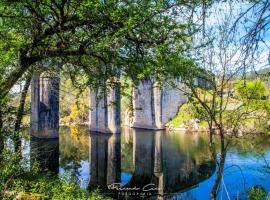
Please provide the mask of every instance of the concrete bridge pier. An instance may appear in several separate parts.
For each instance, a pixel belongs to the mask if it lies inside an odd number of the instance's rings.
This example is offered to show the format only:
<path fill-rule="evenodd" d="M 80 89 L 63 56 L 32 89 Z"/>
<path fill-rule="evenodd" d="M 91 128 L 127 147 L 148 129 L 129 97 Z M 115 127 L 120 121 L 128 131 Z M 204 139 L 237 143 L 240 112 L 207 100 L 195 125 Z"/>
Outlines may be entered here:
<path fill-rule="evenodd" d="M 40 73 L 42 74 L 37 73 L 33 75 L 31 86 L 31 103 L 30 126 L 30 131 L 33 136 L 37 138 L 59 138 L 59 87 L 60 79 L 57 73 L 47 72 Z"/>
<path fill-rule="evenodd" d="M 133 94 L 132 92 L 133 100 L 133 107 L 134 111 L 133 116 L 133 120 L 130 120 L 133 122 L 132 127 L 137 128 L 156 129 L 155 117 L 154 108 L 154 100 L 155 96 L 154 95 L 154 91 L 152 85 L 152 81 L 149 79 L 143 79 L 136 88 L 133 88 Z"/>
<path fill-rule="evenodd" d="M 120 119 L 121 113 L 121 108 L 120 101 L 121 103 L 120 89 L 121 85 L 117 83 L 117 84 L 112 87 L 109 87 L 107 96 L 108 122 L 108 130 L 112 133 L 120 133 L 121 129 L 121 117 Z"/>
<path fill-rule="evenodd" d="M 187 98 L 181 90 L 178 89 L 182 87 L 181 81 L 177 80 L 173 81 L 175 85 L 172 85 L 166 81 L 158 82 L 154 80 L 148 79 L 143 79 L 136 88 L 133 89 L 133 115 L 131 121 L 131 127 L 140 128 L 150 129 L 154 130 L 165 129 L 167 123 L 177 114 L 179 106 L 185 102 L 186 102 Z"/>
<path fill-rule="evenodd" d="M 89 117 L 90 131 L 100 132 L 107 133 L 120 133 L 121 124 L 120 119 L 120 85 L 118 84 L 113 85 L 115 86 L 110 86 L 109 82 L 107 82 L 107 86 L 108 86 L 103 92 L 101 88 L 91 89 L 90 92 L 90 108 Z"/>
<path fill-rule="evenodd" d="M 89 117 L 90 131 L 99 132 L 108 132 L 107 127 L 108 122 L 107 121 L 107 101 L 106 92 L 101 91 L 101 89 L 100 88 L 90 89 L 90 106 Z"/>

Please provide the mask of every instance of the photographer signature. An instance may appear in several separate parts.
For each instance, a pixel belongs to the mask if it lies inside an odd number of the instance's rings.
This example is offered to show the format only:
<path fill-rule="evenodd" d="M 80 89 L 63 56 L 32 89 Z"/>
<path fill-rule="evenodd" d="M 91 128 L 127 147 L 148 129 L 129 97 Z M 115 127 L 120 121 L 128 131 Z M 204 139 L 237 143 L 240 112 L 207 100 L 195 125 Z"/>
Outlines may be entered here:
<path fill-rule="evenodd" d="M 142 190 L 144 192 L 155 191 L 159 191 L 160 189 L 156 187 L 155 188 L 155 184 L 151 183 L 144 186 L 142 188 L 138 187 L 134 186 L 136 187 L 121 187 L 120 183 L 113 183 L 109 185 L 107 185 L 107 186 L 109 190 L 125 191 L 138 191 Z"/>

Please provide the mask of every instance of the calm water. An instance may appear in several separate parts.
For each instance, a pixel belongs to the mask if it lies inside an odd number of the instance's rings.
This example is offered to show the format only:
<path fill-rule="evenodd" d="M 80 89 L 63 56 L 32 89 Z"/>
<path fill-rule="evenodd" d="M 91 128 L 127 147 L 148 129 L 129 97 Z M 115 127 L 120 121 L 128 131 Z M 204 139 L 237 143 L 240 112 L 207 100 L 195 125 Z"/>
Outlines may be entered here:
<path fill-rule="evenodd" d="M 88 134 L 87 127 L 60 127 L 60 139 L 47 141 L 23 140 L 23 154 L 29 161 L 29 167 L 32 160 L 36 160 L 40 163 L 41 167 L 46 168 L 53 172 L 77 181 L 84 189 L 94 190 L 97 188 L 107 195 L 116 198 L 122 198 L 128 194 L 130 198 L 137 199 L 140 197 L 146 197 L 152 199 L 209 199 L 210 195 L 216 176 L 216 170 L 218 169 L 211 153 L 207 135 L 201 134 L 167 133 L 163 131 L 152 131 L 129 129 L 123 129 L 122 133 L 116 135 L 93 133 Z M 246 189 L 257 184 L 262 185 L 269 193 L 270 189 L 270 136 L 261 136 L 247 140 L 236 140 L 231 141 L 226 155 L 226 159 L 223 176 L 219 190 L 218 199 L 234 199 L 238 196 L 241 200 L 246 198 L 245 193 Z M 220 157 L 219 144 L 216 140 L 216 151 L 215 156 Z"/>

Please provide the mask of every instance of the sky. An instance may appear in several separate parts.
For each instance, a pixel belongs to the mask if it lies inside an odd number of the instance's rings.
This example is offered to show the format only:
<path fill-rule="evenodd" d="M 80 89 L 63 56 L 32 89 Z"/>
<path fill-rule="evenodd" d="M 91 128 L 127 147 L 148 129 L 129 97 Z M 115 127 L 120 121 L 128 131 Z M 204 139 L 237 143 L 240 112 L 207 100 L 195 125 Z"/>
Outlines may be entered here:
<path fill-rule="evenodd" d="M 234 23 L 241 13 L 242 13 L 248 10 L 252 5 L 251 3 L 237 2 L 232 2 L 228 1 L 230 2 L 220 3 L 216 3 L 209 11 L 209 15 L 206 22 L 209 27 L 213 27 L 217 26 L 222 23 L 222 22 L 227 20 L 228 23 L 231 19 L 231 22 Z M 264 42 L 259 42 L 258 45 L 258 49 L 256 57 L 258 58 L 258 63 L 257 61 L 254 65 L 255 70 L 257 70 L 265 68 L 270 67 L 268 60 L 270 49 L 270 32 L 268 29 L 263 36 Z M 255 19 L 256 16 L 253 14 L 255 13 L 253 9 L 251 9 L 246 15 L 246 19 L 243 17 L 240 21 L 238 29 L 239 34 L 238 39 L 243 38 L 246 34 L 246 28 L 248 28 L 252 26 L 256 20 Z M 269 11 L 269 7 L 266 13 L 268 14 L 270 10 Z M 266 29 L 270 28 L 269 24 L 266 28 Z M 265 1 L 259 1 L 263 3 Z M 255 10 L 258 10 L 258 6 L 257 9 Z"/>

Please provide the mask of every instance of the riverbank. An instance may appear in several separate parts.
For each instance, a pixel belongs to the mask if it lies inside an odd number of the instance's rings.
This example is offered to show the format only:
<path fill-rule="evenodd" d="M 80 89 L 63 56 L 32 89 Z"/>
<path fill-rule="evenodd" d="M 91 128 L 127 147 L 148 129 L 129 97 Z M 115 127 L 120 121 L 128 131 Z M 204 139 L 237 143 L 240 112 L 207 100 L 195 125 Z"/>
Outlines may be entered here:
<path fill-rule="evenodd" d="M 201 128 L 193 127 L 169 127 L 169 126 L 165 129 L 169 132 L 183 132 L 187 134 L 192 133 L 208 133 L 210 132 L 209 128 L 204 128 L 206 127 Z M 248 131 L 241 129 L 243 130 L 237 130 L 239 131 L 235 132 L 231 129 L 225 129 L 225 134 L 228 136 L 242 137 L 251 135 L 255 136 L 264 135 L 270 135 L 270 133 L 266 132 L 256 132 L 256 129 L 252 131 Z M 214 128 L 214 135 L 219 135 L 219 130 L 218 128 Z"/>
<path fill-rule="evenodd" d="M 232 112 L 236 112 L 233 110 L 229 110 L 223 114 L 224 125 L 224 130 L 226 135 L 233 135 L 239 137 L 252 134 L 255 135 L 270 134 L 270 120 L 266 114 L 259 111 L 254 112 L 240 121 L 237 121 L 237 116 L 233 116 Z M 166 128 L 169 131 L 197 132 L 209 132 L 209 126 L 208 122 L 204 120 L 203 113 L 198 113 L 198 112 L 191 103 L 187 102 L 180 107 L 177 114 L 167 123 Z M 217 127 L 213 127 L 214 133 L 219 135 L 219 130 Z"/>

